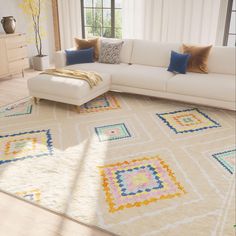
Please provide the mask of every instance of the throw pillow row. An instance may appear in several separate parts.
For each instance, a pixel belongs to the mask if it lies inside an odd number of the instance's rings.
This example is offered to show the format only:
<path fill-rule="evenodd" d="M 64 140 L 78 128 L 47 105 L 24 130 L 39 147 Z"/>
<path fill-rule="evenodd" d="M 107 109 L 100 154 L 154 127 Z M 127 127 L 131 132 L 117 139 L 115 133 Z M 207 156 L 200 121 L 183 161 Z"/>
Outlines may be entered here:
<path fill-rule="evenodd" d="M 70 51 L 66 49 L 67 65 L 82 63 L 91 63 L 95 61 L 99 61 L 101 63 L 116 64 L 120 64 L 120 53 L 123 45 L 123 41 L 105 40 L 100 40 L 100 49 L 99 46 L 99 38 L 91 39 L 81 39 L 75 38 L 75 41 L 77 50 Z M 169 66 L 167 70 L 174 73 L 179 73 L 184 74 L 187 72 L 208 73 L 208 68 L 207 63 L 210 51 L 212 46 L 201 47 L 183 44 L 182 49 L 182 53 L 172 51 Z"/>
<path fill-rule="evenodd" d="M 67 65 L 69 65 L 81 63 L 91 63 L 98 60 L 101 63 L 115 64 L 119 64 L 120 62 L 120 54 L 123 43 L 123 41 L 105 41 L 101 40 L 100 45 L 100 51 L 98 45 L 98 37 L 97 39 L 93 39 L 85 40 L 75 38 L 76 46 L 77 50 L 65 50 L 66 54 L 67 61 Z"/>
<path fill-rule="evenodd" d="M 171 54 L 170 64 L 167 70 L 171 72 L 185 74 L 187 70 L 189 72 L 202 73 L 208 73 L 208 64 L 207 66 L 208 59 L 212 46 L 200 47 L 188 45 L 183 44 L 182 50 L 183 54 L 172 51 Z"/>

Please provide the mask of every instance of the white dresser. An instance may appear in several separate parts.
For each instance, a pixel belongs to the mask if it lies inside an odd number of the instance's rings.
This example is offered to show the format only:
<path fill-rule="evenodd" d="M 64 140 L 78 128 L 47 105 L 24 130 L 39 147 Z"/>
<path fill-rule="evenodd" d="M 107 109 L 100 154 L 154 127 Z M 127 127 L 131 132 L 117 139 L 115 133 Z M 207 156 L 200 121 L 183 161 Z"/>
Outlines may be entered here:
<path fill-rule="evenodd" d="M 24 69 L 28 68 L 29 66 L 29 62 L 27 54 L 27 48 L 26 35 L 22 33 L 16 33 L 14 34 L 0 34 L 0 78 L 19 73 L 22 73 L 22 76 L 24 76 Z"/>

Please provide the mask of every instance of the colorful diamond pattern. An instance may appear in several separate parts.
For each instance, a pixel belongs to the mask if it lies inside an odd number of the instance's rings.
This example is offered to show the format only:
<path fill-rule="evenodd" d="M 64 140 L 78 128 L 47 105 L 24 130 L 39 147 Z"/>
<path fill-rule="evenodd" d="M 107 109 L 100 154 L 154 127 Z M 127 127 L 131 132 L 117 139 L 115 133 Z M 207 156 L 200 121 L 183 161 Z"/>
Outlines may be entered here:
<path fill-rule="evenodd" d="M 221 125 L 202 112 L 197 109 L 198 108 L 192 108 L 194 109 L 190 109 L 179 111 L 170 112 L 168 113 L 156 114 L 165 124 L 177 134 L 181 133 L 185 133 L 192 132 L 213 128 L 221 127 Z"/>
<path fill-rule="evenodd" d="M 115 124 L 98 127 L 95 127 L 95 131 L 99 139 L 99 141 L 109 141 L 122 139 L 126 138 L 130 138 L 131 136 L 131 135 L 126 126 L 124 123 L 118 123 L 120 124 Z"/>
<path fill-rule="evenodd" d="M 233 174 L 235 170 L 235 165 L 236 153 L 236 149 L 231 149 L 233 150 L 229 150 L 222 152 L 211 155 L 229 172 L 229 173 Z"/>
<path fill-rule="evenodd" d="M 178 197 L 186 193 L 183 187 L 177 180 L 173 172 L 163 160 L 157 156 L 153 157 L 146 157 L 129 161 L 125 161 L 121 163 L 117 163 L 99 167 L 100 169 L 100 174 L 102 178 L 102 183 L 106 200 L 109 206 L 109 211 L 113 213 L 120 210 L 124 210 L 126 208 L 139 207 L 143 205 L 147 205 L 158 200 L 167 199 Z"/>
<path fill-rule="evenodd" d="M 1 108 L 0 109 L 0 118 L 7 117 L 19 116 L 24 115 L 28 115 L 32 113 L 32 105 L 31 100 L 29 100 L 21 103 L 17 103 Z"/>
<path fill-rule="evenodd" d="M 134 195 L 138 193 L 146 192 L 150 192 L 153 189 L 158 189 L 163 187 L 163 183 L 157 175 L 155 168 L 150 165 L 146 165 L 148 166 L 144 166 L 136 167 L 132 169 L 122 170 L 115 172 L 117 180 L 118 180 L 119 186 L 121 189 L 121 195 L 123 196 Z"/>
<path fill-rule="evenodd" d="M 0 136 L 0 165 L 4 163 L 21 160 L 28 158 L 44 156 L 52 155 L 53 151 L 52 146 L 52 141 L 51 137 L 50 130 L 39 130 L 37 131 L 32 131 L 21 133 L 6 135 L 4 136 Z"/>
<path fill-rule="evenodd" d="M 19 192 L 15 193 L 18 197 L 24 198 L 26 200 L 31 201 L 36 203 L 40 203 L 41 198 L 41 194 L 40 190 L 36 189 L 34 189 L 32 190 Z"/>
<path fill-rule="evenodd" d="M 98 112 L 103 111 L 112 110 L 120 108 L 120 104 L 117 98 L 113 95 L 108 93 L 109 94 L 105 94 L 98 97 L 81 106 L 80 112 L 83 113 Z"/>

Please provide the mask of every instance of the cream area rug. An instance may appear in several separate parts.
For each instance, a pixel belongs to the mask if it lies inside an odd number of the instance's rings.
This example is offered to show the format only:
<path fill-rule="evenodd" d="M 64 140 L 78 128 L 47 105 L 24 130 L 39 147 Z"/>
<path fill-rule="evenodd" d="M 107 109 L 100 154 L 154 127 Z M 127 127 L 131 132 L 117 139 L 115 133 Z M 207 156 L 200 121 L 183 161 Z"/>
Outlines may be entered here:
<path fill-rule="evenodd" d="M 113 93 L 108 93 L 84 105 L 80 114 L 73 110 L 73 106 L 42 100 L 39 105 L 34 105 L 30 97 L 1 108 L 0 113 L 0 189 L 34 202 L 57 212 L 63 213 L 79 221 L 102 228 L 118 235 L 135 236 L 163 235 L 174 236 L 194 235 L 199 236 L 229 236 L 235 234 L 235 113 L 231 111 L 181 103 L 136 95 Z"/>

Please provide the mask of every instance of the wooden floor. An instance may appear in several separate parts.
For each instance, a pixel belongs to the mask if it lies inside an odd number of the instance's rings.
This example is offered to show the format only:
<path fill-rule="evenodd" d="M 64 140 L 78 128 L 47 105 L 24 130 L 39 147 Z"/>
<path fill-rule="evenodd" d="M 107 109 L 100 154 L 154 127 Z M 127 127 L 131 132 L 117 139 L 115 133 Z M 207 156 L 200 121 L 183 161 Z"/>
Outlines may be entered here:
<path fill-rule="evenodd" d="M 63 216 L 47 210 L 5 193 L 0 190 L 0 236 L 74 236 L 106 236 L 113 235 L 94 227 L 90 227 Z M 25 97 L 29 96 L 27 88 L 27 80 L 32 77 L 40 73 L 29 69 L 25 74 L 23 79 L 20 75 L 9 78 L 0 79 L 0 106 L 8 104 Z"/>
<path fill-rule="evenodd" d="M 13 77 L 1 78 L 0 79 L 0 106 L 11 103 L 18 100 L 23 98 L 29 96 L 28 90 L 27 87 L 27 80 L 30 78 L 35 76 L 39 74 L 39 72 L 28 69 L 28 70 L 25 71 L 25 77 L 22 77 L 21 74 L 12 76 Z"/>
<path fill-rule="evenodd" d="M 60 215 L 54 213 L 31 204 L 25 201 L 20 200 L 7 194 L 0 192 L 0 235 L 3 236 L 59 236 L 57 235 L 66 236 L 108 236 L 112 234 L 110 234 L 95 228 L 89 227 L 74 221 L 70 219 Z"/>

